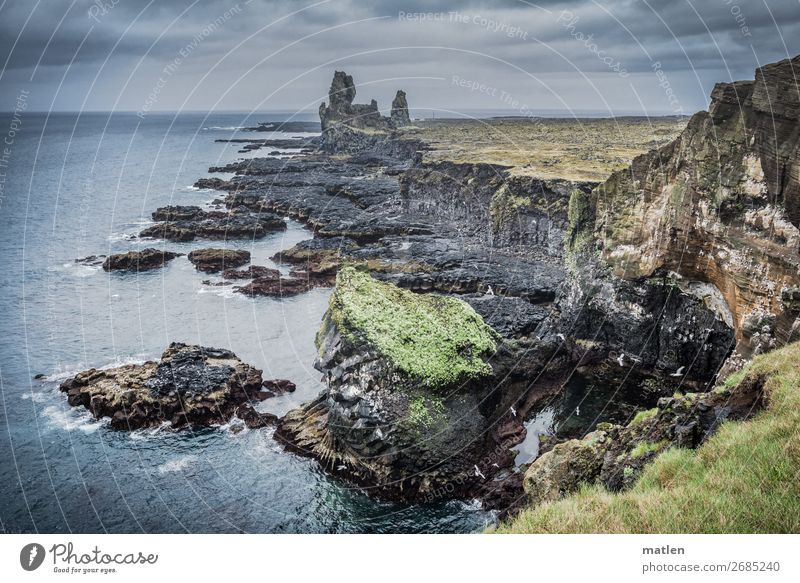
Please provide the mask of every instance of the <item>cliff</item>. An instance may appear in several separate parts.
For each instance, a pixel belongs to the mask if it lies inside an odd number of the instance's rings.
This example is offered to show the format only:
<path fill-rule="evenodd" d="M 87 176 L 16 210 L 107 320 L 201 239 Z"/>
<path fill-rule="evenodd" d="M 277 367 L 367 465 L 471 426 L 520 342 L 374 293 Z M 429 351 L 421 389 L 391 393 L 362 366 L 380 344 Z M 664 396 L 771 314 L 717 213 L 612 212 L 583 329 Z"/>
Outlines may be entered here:
<path fill-rule="evenodd" d="M 744 359 L 797 338 L 800 276 L 800 105 L 795 73 L 800 65 L 800 56 L 758 68 L 754 80 L 717 84 L 712 92 L 709 110 L 696 113 L 674 142 L 636 158 L 629 168 L 617 172 L 590 193 L 575 192 L 570 203 L 569 249 L 578 265 L 585 266 L 599 255 L 600 265 L 609 269 L 610 277 L 637 283 L 653 277 L 663 278 L 681 290 L 698 297 L 735 331 L 737 351 Z M 593 284 L 584 282 L 581 300 L 594 296 Z"/>

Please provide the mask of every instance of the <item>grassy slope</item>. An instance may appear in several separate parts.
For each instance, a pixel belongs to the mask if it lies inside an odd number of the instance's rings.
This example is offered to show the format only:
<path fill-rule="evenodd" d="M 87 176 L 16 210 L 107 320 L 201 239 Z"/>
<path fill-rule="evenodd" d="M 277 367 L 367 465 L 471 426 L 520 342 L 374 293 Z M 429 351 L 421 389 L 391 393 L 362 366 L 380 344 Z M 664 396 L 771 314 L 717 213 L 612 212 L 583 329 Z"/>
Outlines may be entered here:
<path fill-rule="evenodd" d="M 361 334 L 399 369 L 413 378 L 434 388 L 490 374 L 492 368 L 483 359 L 496 351 L 495 333 L 469 305 L 459 299 L 431 294 L 416 294 L 393 285 L 374 280 L 369 274 L 350 267 L 344 267 L 339 271 L 335 289 L 330 302 L 330 314 L 342 334 Z"/>
<path fill-rule="evenodd" d="M 800 341 L 778 351 L 756 358 L 746 373 L 767 375 L 766 390 L 769 402 L 768 408 L 750 421 L 729 423 L 697 450 L 671 449 L 657 457 L 630 491 L 614 494 L 598 486 L 586 486 L 578 493 L 562 500 L 527 510 L 497 530 L 506 533 L 571 533 L 576 532 L 649 533 L 698 532 L 707 533 L 800 532 Z"/>

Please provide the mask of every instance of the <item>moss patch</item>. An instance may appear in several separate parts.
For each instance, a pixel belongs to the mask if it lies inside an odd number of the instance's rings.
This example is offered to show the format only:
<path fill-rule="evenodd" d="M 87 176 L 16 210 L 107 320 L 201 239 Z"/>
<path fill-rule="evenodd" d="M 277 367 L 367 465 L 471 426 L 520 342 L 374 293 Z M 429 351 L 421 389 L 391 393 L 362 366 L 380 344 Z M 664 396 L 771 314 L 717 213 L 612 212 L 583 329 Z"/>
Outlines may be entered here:
<path fill-rule="evenodd" d="M 638 412 L 631 421 L 628 426 L 633 427 L 640 424 L 645 421 L 654 417 L 655 417 L 658 412 L 658 408 L 654 408 Z"/>
<path fill-rule="evenodd" d="M 370 343 L 398 369 L 416 381 L 432 388 L 437 388 L 486 376 L 493 371 L 484 359 L 496 351 L 496 334 L 469 305 L 458 299 L 431 294 L 420 295 L 387 283 L 378 282 L 365 273 L 348 266 L 341 269 L 337 277 L 336 287 L 330 301 L 329 312 L 332 320 L 341 334 L 355 340 L 364 339 Z"/>

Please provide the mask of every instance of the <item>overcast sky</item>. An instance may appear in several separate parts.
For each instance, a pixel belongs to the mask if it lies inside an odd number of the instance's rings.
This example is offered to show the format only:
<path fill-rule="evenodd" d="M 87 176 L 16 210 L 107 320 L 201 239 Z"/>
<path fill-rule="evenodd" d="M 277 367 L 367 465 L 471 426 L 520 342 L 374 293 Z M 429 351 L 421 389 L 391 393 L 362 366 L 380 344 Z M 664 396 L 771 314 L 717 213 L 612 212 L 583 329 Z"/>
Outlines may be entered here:
<path fill-rule="evenodd" d="M 0 110 L 10 110 L 23 90 L 30 110 L 315 110 L 325 95 L 334 70 L 343 69 L 355 77 L 359 103 L 375 97 L 385 110 L 397 88 L 405 88 L 411 108 L 451 112 L 481 109 L 525 113 L 551 109 L 607 112 L 690 113 L 706 107 L 708 93 L 715 82 L 752 78 L 755 67 L 800 53 L 800 0 L 582 0 L 571 2 L 509 0 L 490 2 L 453 1 L 245 0 L 238 2 L 213 0 L 4 0 L 0 6 L 0 61 L 6 59 L 0 79 Z"/>

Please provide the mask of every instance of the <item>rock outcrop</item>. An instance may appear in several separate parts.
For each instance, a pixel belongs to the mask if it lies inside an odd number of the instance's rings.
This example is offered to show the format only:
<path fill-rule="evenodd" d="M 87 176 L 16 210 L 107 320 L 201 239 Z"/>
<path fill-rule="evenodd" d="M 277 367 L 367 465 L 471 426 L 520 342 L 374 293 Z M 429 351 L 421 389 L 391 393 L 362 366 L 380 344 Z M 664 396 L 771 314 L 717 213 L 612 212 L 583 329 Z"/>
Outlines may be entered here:
<path fill-rule="evenodd" d="M 601 303 L 595 299 L 602 288 L 626 288 L 625 282 L 646 282 L 649 277 L 670 283 L 676 294 L 695 296 L 735 332 L 737 352 L 745 359 L 798 337 L 798 307 L 791 299 L 800 284 L 800 99 L 795 73 L 800 66 L 800 56 L 758 68 L 754 81 L 716 84 L 709 109 L 694 115 L 681 135 L 669 145 L 636 158 L 629 169 L 617 172 L 590 194 L 575 192 L 570 203 L 572 223 L 568 242 L 579 272 L 599 253 L 599 264 L 611 272 L 600 286 L 584 281 L 578 303 Z M 703 329 L 712 325 L 698 325 L 695 334 L 705 334 Z M 703 364 L 714 368 L 716 358 Z"/>
<path fill-rule="evenodd" d="M 402 127 L 410 124 L 411 123 L 406 95 L 405 91 L 398 90 L 391 106 L 390 120 L 393 127 Z"/>
<path fill-rule="evenodd" d="M 183 254 L 173 252 L 160 250 L 153 248 L 147 248 L 140 251 L 131 251 L 125 253 L 113 254 L 106 258 L 102 265 L 104 271 L 116 271 L 120 270 L 129 271 L 142 271 L 149 270 L 161 267 L 173 259 Z"/>
<path fill-rule="evenodd" d="M 255 211 L 245 208 L 233 208 L 227 211 L 204 210 L 197 206 L 170 206 L 159 208 L 151 214 L 156 224 L 146 228 L 140 233 L 140 237 L 164 239 L 183 242 L 198 239 L 228 240 L 239 239 L 260 239 L 273 232 L 285 230 L 287 226 L 283 219 L 271 213 Z M 214 183 L 214 187 L 225 187 L 221 184 Z"/>
<path fill-rule="evenodd" d="M 698 448 L 726 421 L 740 421 L 749 419 L 764 407 L 763 388 L 764 378 L 758 375 L 748 375 L 737 384 L 723 384 L 710 393 L 692 393 L 660 399 L 656 408 L 639 413 L 627 426 L 601 424 L 597 430 L 580 439 L 574 439 L 559 443 L 536 459 L 525 472 L 524 489 L 532 505 L 555 500 L 578 490 L 582 484 L 601 483 L 610 491 L 619 491 L 633 485 L 646 464 L 661 452 L 670 447 Z"/>
<path fill-rule="evenodd" d="M 502 354 L 508 350 L 498 346 L 499 337 L 468 304 L 455 298 L 430 294 L 422 296 L 373 279 L 368 274 L 346 266 L 339 273 L 336 287 L 318 336 L 319 358 L 315 366 L 325 374 L 327 388 L 317 399 L 302 408 L 291 411 L 281 421 L 275 437 L 297 452 L 317 458 L 328 470 L 365 486 L 372 492 L 394 499 L 419 500 L 435 496 L 437 491 L 448 497 L 467 494 L 473 487 L 512 463 L 509 448 L 524 437 L 524 430 L 509 412 L 509 400 L 520 394 L 508 386 L 518 354 Z M 505 417 L 516 429 L 498 422 Z"/>
<path fill-rule="evenodd" d="M 356 89 L 352 76 L 342 71 L 336 71 L 329 90 L 329 103 L 320 105 L 319 112 L 322 130 L 321 143 L 322 148 L 327 151 L 360 151 L 374 149 L 377 143 L 389 141 L 391 131 L 410 123 L 407 100 L 404 91 L 398 91 L 392 103 L 392 108 L 389 117 L 382 116 L 374 99 L 368 104 L 355 104 Z"/>
<path fill-rule="evenodd" d="M 204 249 L 194 250 L 188 254 L 188 260 L 200 271 L 208 273 L 223 272 L 227 270 L 240 267 L 250 262 L 250 252 L 245 250 L 217 248 Z"/>
<path fill-rule="evenodd" d="M 130 430 L 170 423 L 172 427 L 201 426 L 224 423 L 237 414 L 251 427 L 263 426 L 277 420 L 274 416 L 257 412 L 250 403 L 274 396 L 273 386 L 289 387 L 286 381 L 268 381 L 268 389 L 262 389 L 262 372 L 244 363 L 232 351 L 177 343 L 172 343 L 163 353 L 159 362 L 148 361 L 141 365 L 130 364 L 108 369 L 88 369 L 61 383 L 60 390 L 68 394 L 68 403 L 73 406 L 84 406 L 97 418 L 110 417 L 112 428 Z"/>

